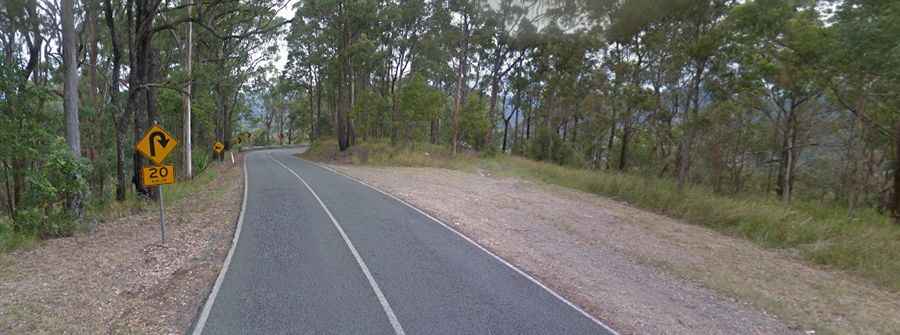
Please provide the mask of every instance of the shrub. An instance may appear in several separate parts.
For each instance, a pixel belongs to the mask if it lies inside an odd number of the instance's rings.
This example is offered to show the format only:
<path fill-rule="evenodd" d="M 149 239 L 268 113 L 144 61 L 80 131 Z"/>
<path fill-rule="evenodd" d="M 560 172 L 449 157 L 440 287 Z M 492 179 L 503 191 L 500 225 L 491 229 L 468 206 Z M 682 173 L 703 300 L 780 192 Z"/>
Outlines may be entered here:
<path fill-rule="evenodd" d="M 199 174 L 206 170 L 209 166 L 211 159 L 211 155 L 206 151 L 199 152 L 194 152 L 192 155 L 193 164 L 194 164 L 195 173 Z"/>
<path fill-rule="evenodd" d="M 87 194 L 87 183 L 85 177 L 90 171 L 89 167 L 83 159 L 77 159 L 71 155 L 68 147 L 60 137 L 50 145 L 45 163 L 27 172 L 26 178 L 28 185 L 26 192 L 21 204 L 17 207 L 13 228 L 18 232 L 37 235 L 43 238 L 69 236 L 74 232 L 77 214 L 67 207 L 69 202 L 78 197 L 84 203 L 83 197 Z"/>

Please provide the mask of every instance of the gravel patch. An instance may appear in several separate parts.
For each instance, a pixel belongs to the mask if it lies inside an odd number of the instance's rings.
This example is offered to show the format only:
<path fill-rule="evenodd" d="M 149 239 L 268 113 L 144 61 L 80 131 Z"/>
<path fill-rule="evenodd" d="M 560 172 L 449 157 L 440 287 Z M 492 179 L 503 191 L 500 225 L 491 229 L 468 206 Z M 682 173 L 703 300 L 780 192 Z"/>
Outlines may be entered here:
<path fill-rule="evenodd" d="M 810 267 L 787 253 L 763 249 L 747 241 L 726 236 L 710 230 L 637 209 L 620 202 L 573 190 L 516 179 L 430 168 L 383 168 L 337 165 L 332 167 L 392 193 L 441 218 L 491 250 L 525 270 L 624 334 L 895 334 L 900 328 L 900 296 L 884 291 L 843 274 Z"/>
<path fill-rule="evenodd" d="M 94 233 L 46 241 L 32 250 L 20 251 L 0 256 L 0 330 L 0 334 L 181 334 L 187 332 L 220 268 L 229 243 L 240 207 L 241 193 L 241 168 L 222 165 L 214 168 L 219 169 L 217 179 L 210 184 L 208 189 L 195 193 L 167 209 L 167 242 L 165 246 L 160 244 L 158 212 L 152 205 L 144 212 L 101 224 Z"/>

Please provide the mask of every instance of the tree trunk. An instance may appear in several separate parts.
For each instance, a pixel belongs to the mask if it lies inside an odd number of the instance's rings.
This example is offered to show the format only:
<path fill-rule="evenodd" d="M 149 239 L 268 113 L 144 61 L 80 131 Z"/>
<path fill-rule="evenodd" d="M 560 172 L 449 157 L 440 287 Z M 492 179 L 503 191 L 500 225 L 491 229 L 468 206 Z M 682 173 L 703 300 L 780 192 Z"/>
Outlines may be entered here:
<path fill-rule="evenodd" d="M 85 140 L 89 159 L 93 162 L 103 158 L 98 154 L 102 149 L 105 126 L 102 111 L 103 107 L 100 100 L 101 85 L 98 81 L 98 61 L 99 47 L 98 24 L 100 11 L 99 0 L 85 0 L 85 28 L 87 36 L 88 50 L 88 67 L 85 75 L 88 79 L 89 87 L 86 104 L 94 111 L 88 119 L 88 129 L 93 130 L 86 132 Z M 107 172 L 104 165 L 99 166 L 95 164 L 92 173 L 94 179 L 93 194 L 104 195 L 105 183 L 107 179 Z"/>
<path fill-rule="evenodd" d="M 74 23 L 74 0 L 62 0 L 62 41 L 63 61 L 65 70 L 64 77 L 64 110 L 66 121 L 66 139 L 72 154 L 76 158 L 81 158 L 81 145 L 79 119 L 79 79 L 77 70 L 76 37 Z M 82 195 L 79 190 L 74 193 L 67 195 L 68 201 L 67 206 L 79 220 L 82 215 Z M 76 174 L 73 179 L 80 178 Z"/>
<path fill-rule="evenodd" d="M 519 117 L 520 111 L 518 107 L 515 107 L 514 112 L 513 134 L 512 138 L 513 138 L 511 145 L 511 152 L 515 153 L 515 149 L 517 145 L 519 142 Z"/>
<path fill-rule="evenodd" d="M 121 53 L 114 18 L 114 14 L 110 0 L 104 1 L 106 23 L 110 33 L 110 37 L 112 48 L 112 76 L 110 80 L 110 87 L 109 91 L 110 101 L 110 108 L 115 129 L 116 157 L 116 201 L 124 201 L 126 197 L 127 187 L 127 180 L 125 168 L 125 146 L 127 131 L 128 113 L 120 107 L 119 100 L 119 84 L 121 64 Z"/>
<path fill-rule="evenodd" d="M 336 100 L 337 114 L 337 132 L 339 151 L 346 151 L 350 146 L 349 111 L 349 104 L 352 97 L 352 93 L 349 89 L 351 65 L 350 60 L 351 35 L 348 10 L 345 3 L 342 9 L 343 22 L 340 49 L 338 50 L 340 66 L 339 75 L 337 85 L 338 87 Z"/>
<path fill-rule="evenodd" d="M 161 121 L 158 109 L 158 87 L 148 87 L 147 92 L 147 127 L 155 123 L 161 123 Z M 147 83 L 154 83 L 159 81 L 161 66 L 160 53 L 158 49 L 151 47 L 149 55 L 150 55 L 149 66 L 147 70 Z"/>
<path fill-rule="evenodd" d="M 431 144 L 437 144 L 439 139 L 438 135 L 439 131 L 439 119 L 437 116 L 433 116 L 430 123 L 430 136 Z"/>
<path fill-rule="evenodd" d="M 703 61 L 697 65 L 692 83 L 691 94 L 691 99 L 687 102 L 693 106 L 685 109 L 684 126 L 685 124 L 685 133 L 683 136 L 679 150 L 679 161 L 677 183 L 677 189 L 682 192 L 688 180 L 690 165 L 690 152 L 693 144 L 694 132 L 693 128 L 690 122 L 692 118 L 690 114 L 695 114 L 692 116 L 698 116 L 700 108 L 700 88 L 703 74 L 705 70 L 706 63 Z"/>
<path fill-rule="evenodd" d="M 192 179 L 193 175 L 192 164 L 192 127 L 191 123 L 192 113 L 191 106 L 192 74 L 193 40 L 191 35 L 193 35 L 192 22 L 188 22 L 187 31 L 185 63 L 185 70 L 188 80 L 184 88 L 184 92 L 182 97 L 183 113 L 183 138 L 182 138 L 184 154 L 183 160 L 183 176 L 187 179 Z M 187 6 L 187 14 L 190 18 L 192 14 L 192 9 L 193 5 L 192 0 L 186 0 Z"/>
<path fill-rule="evenodd" d="M 894 135 L 895 157 L 895 163 L 893 177 L 893 195 L 891 213 L 892 218 L 895 224 L 900 224 L 900 118 L 895 122 L 894 129 Z"/>
<path fill-rule="evenodd" d="M 630 123 L 627 114 L 623 124 L 623 132 L 621 142 L 621 147 L 618 168 L 619 171 L 624 171 L 627 167 L 627 162 L 628 146 L 630 138 L 630 134 L 631 130 Z"/>
<path fill-rule="evenodd" d="M 525 139 L 526 141 L 530 139 L 531 129 L 532 113 L 533 115 L 532 111 L 530 111 L 525 115 L 526 120 L 525 129 Z"/>
<path fill-rule="evenodd" d="M 79 103 L 78 86 L 79 80 L 77 70 L 77 66 L 76 34 L 74 24 L 74 0 L 62 0 L 62 40 L 63 61 L 65 70 L 64 75 L 64 111 L 66 119 L 66 140 L 74 157 L 81 158 L 81 145 L 79 123 Z"/>
<path fill-rule="evenodd" d="M 578 127 L 580 119 L 578 114 L 575 114 L 574 116 L 572 130 L 572 135 L 571 142 L 573 143 L 577 143 Z"/>
<path fill-rule="evenodd" d="M 778 184 L 776 192 L 781 198 L 782 202 L 786 204 L 791 201 L 793 180 L 794 178 L 794 171 L 796 151 L 795 147 L 796 143 L 796 116 L 794 105 L 787 113 L 785 118 L 784 131 L 784 137 L 782 141 L 782 145 Z"/>
<path fill-rule="evenodd" d="M 491 88 L 488 114 L 489 126 L 486 131 L 484 139 L 486 147 L 493 146 L 493 134 L 495 126 L 497 107 L 497 102 L 499 95 L 500 86 L 499 69 L 500 66 L 499 61 L 495 61 L 499 63 L 495 65 L 494 74 L 491 80 Z M 505 97 L 504 99 L 504 110 L 505 108 Z"/>
<path fill-rule="evenodd" d="M 790 203 L 792 192 L 794 166 L 795 138 L 795 131 L 792 124 L 788 129 L 788 134 L 786 134 L 786 138 L 784 151 L 783 168 L 784 169 L 781 190 L 782 200 L 785 204 Z"/>
<path fill-rule="evenodd" d="M 608 139 L 607 148 L 606 150 L 607 154 L 606 168 L 607 170 L 611 169 L 611 164 L 614 147 L 614 142 L 617 125 L 616 116 L 615 110 L 613 110 L 613 121 L 609 131 L 610 131 Z"/>
<path fill-rule="evenodd" d="M 464 13 L 463 34 L 460 47 L 460 53 L 458 59 L 459 62 L 457 70 L 457 84 L 454 108 L 452 119 L 452 154 L 455 155 L 457 153 L 459 144 L 459 135 L 460 131 L 459 126 L 459 120 L 462 106 L 464 80 L 466 73 L 466 66 L 469 43 L 469 16 Z"/>
<path fill-rule="evenodd" d="M 134 0 L 133 24 L 129 24 L 134 30 L 130 55 L 130 63 L 128 109 L 134 112 L 133 137 L 136 144 L 141 139 L 145 130 L 149 125 L 148 113 L 149 91 L 146 85 L 149 81 L 150 63 L 152 58 L 151 51 L 151 43 L 153 34 L 152 27 L 153 22 L 159 2 L 150 0 Z M 133 169 L 132 181 L 138 193 L 144 196 L 149 196 L 151 192 L 142 184 L 141 171 L 144 161 L 143 157 L 136 151 L 132 151 Z"/>
<path fill-rule="evenodd" d="M 391 128 L 390 139 L 392 144 L 396 144 L 398 140 L 399 136 L 399 131 L 401 127 L 402 121 L 400 118 L 399 107 L 399 103 L 396 90 L 396 81 L 392 78 L 390 81 L 389 88 L 391 103 Z"/>
<path fill-rule="evenodd" d="M 508 132 L 510 121 L 509 119 L 505 119 L 504 123 L 503 138 L 502 147 L 502 151 L 504 154 L 507 150 L 508 136 Z"/>

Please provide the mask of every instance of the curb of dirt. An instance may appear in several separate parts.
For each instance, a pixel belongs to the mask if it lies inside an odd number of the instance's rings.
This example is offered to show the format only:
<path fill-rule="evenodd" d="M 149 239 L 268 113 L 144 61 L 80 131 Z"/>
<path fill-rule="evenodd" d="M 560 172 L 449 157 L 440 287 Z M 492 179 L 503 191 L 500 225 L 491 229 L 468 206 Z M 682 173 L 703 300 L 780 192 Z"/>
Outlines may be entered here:
<path fill-rule="evenodd" d="M 535 278 L 531 275 L 488 249 L 458 230 L 425 211 L 394 195 L 364 181 L 314 161 L 298 158 L 304 161 L 363 185 L 371 189 L 391 198 L 423 215 L 433 221 L 439 224 L 448 230 L 500 262 L 515 272 L 523 276 L 562 302 L 605 329 L 612 335 L 620 335 L 608 325 L 587 312 Z M 193 335 L 200 335 L 196 333 Z"/>
<path fill-rule="evenodd" d="M 198 310 L 198 314 L 194 319 L 194 321 L 186 333 L 197 335 L 201 335 L 206 322 L 208 318 L 217 295 L 228 269 L 241 233 L 247 200 L 248 188 L 248 177 L 246 163 L 246 153 L 242 158 L 242 173 L 244 177 L 242 186 L 243 190 L 242 202 L 231 245 L 223 263 L 223 265 L 203 305 L 202 309 Z"/>

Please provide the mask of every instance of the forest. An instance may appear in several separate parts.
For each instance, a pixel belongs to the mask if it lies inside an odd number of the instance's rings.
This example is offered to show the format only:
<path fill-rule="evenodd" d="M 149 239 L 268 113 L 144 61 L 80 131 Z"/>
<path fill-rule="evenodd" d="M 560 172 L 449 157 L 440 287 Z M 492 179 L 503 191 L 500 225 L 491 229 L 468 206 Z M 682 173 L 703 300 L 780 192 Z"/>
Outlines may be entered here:
<path fill-rule="evenodd" d="M 266 96 L 267 107 L 279 128 L 285 122 L 308 133 L 310 139 L 336 136 L 341 151 L 361 142 L 384 139 L 397 146 L 425 142 L 486 154 L 509 154 L 576 167 L 607 170 L 675 180 L 679 189 L 699 185 L 725 195 L 765 195 L 787 204 L 796 198 L 847 208 L 851 216 L 858 208 L 875 209 L 897 221 L 900 174 L 894 172 L 900 147 L 900 118 L 897 112 L 900 71 L 900 2 L 884 0 L 761 0 L 749 1 L 653 0 L 341 1 L 299 0 L 287 40 L 289 50 L 288 65 Z"/>
<path fill-rule="evenodd" d="M 156 196 L 137 176 L 147 161 L 133 150 L 134 143 L 156 121 L 181 141 L 173 156 L 180 179 L 189 179 L 212 163 L 211 144 L 221 140 L 229 151 L 243 145 L 310 143 L 333 139 L 341 152 L 367 142 L 386 142 L 393 146 L 439 145 L 453 154 L 510 155 L 572 167 L 670 180 L 681 190 L 700 187 L 727 197 L 762 196 L 787 204 L 800 200 L 845 209 L 851 218 L 857 211 L 875 211 L 895 221 L 900 220 L 900 112 L 900 2 L 889 0 L 184 0 L 5 0 L 0 7 L 0 212 L 0 228 L 45 238 L 72 235 L 86 210 L 116 201 Z"/>
<path fill-rule="evenodd" d="M 10 232 L 46 238 L 72 235 L 89 210 L 103 207 L 113 201 L 155 197 L 155 189 L 141 186 L 140 169 L 150 163 L 133 148 L 151 124 L 158 123 L 181 141 L 169 162 L 176 163 L 179 179 L 189 179 L 209 166 L 214 141 L 226 142 L 240 129 L 239 115 L 247 112 L 248 83 L 265 72 L 264 64 L 274 57 L 265 50 L 253 51 L 284 32 L 290 22 L 274 14 L 289 4 L 285 1 L 207 1 L 107 0 L 62 1 L 10 0 L 0 4 L 0 141 L 6 144 L 0 151 L 0 162 L 2 213 L 0 236 Z"/>

